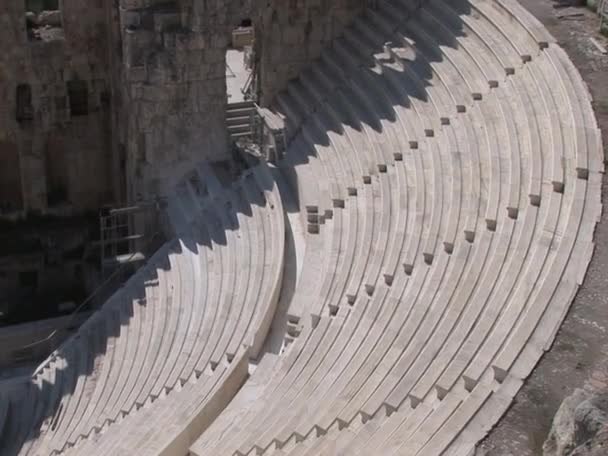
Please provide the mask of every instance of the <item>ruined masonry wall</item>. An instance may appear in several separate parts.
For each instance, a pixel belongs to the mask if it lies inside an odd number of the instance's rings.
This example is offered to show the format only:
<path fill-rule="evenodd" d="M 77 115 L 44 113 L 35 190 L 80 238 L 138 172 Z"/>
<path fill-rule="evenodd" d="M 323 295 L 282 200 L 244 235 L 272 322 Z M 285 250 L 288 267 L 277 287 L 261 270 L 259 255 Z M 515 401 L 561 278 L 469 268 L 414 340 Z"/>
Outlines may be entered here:
<path fill-rule="evenodd" d="M 0 3 L 0 39 L 4 51 L 0 56 L 0 96 L 7 102 L 0 105 L 0 212 L 15 209 L 47 211 L 68 205 L 75 214 L 108 203 L 130 203 L 160 194 L 196 162 L 225 160 L 231 157 L 225 119 L 226 98 L 225 57 L 232 31 L 244 19 L 252 19 L 256 28 L 262 104 L 269 100 L 311 61 L 318 57 L 323 47 L 336 37 L 365 4 L 365 0 L 122 0 L 108 2 L 101 0 L 61 0 L 61 13 L 64 38 L 47 41 L 27 39 L 25 0 L 17 0 Z M 67 85 L 74 80 L 84 83 L 88 100 L 87 113 L 71 113 Z M 31 119 L 17 121 L 17 86 L 26 84 L 31 90 Z"/>
<path fill-rule="evenodd" d="M 270 0 L 262 2 L 265 6 L 259 9 L 256 21 L 256 36 L 261 37 L 257 45 L 257 51 L 260 55 L 260 87 L 262 94 L 262 104 L 267 105 L 280 90 L 286 87 L 288 81 L 294 78 L 312 61 L 319 57 L 323 48 L 342 33 L 344 29 L 356 15 L 362 12 L 369 0 Z"/>
<path fill-rule="evenodd" d="M 186 0 L 171 3 L 148 0 L 121 0 L 121 25 L 124 55 L 123 60 L 125 100 L 128 130 L 126 137 L 128 162 L 127 174 L 131 179 L 130 196 L 134 200 L 159 193 L 190 168 L 193 162 L 204 160 L 215 161 L 230 159 L 225 119 L 226 100 L 225 57 L 233 29 L 245 18 L 252 19 L 256 30 L 256 50 L 259 61 L 261 102 L 266 103 L 321 52 L 365 6 L 366 0 L 210 0 Z"/>
<path fill-rule="evenodd" d="M 226 105 L 225 56 L 232 29 L 240 18 L 250 15 L 250 2 L 190 1 L 156 3 L 149 1 L 122 0 L 121 5 L 121 27 L 122 31 L 125 111 L 128 128 L 126 135 L 128 164 L 126 173 L 130 178 L 129 196 L 134 200 L 164 193 L 164 189 L 200 160 L 217 161 L 230 158 L 225 120 Z"/>
<path fill-rule="evenodd" d="M 25 0 L 0 1 L 0 41 L 2 48 L 0 55 L 0 174 L 0 213 L 33 211 L 46 212 L 61 206 L 61 213 L 68 214 L 98 207 L 114 198 L 110 176 L 112 159 L 108 140 L 110 133 L 107 61 L 105 9 L 103 1 L 62 0 L 63 38 L 46 42 L 29 40 L 26 26 Z M 88 114 L 76 116 L 71 113 L 67 90 L 67 82 L 78 79 L 84 86 L 88 96 Z M 31 109 L 26 109 L 27 120 L 17 121 L 17 85 L 29 86 L 31 91 Z"/>

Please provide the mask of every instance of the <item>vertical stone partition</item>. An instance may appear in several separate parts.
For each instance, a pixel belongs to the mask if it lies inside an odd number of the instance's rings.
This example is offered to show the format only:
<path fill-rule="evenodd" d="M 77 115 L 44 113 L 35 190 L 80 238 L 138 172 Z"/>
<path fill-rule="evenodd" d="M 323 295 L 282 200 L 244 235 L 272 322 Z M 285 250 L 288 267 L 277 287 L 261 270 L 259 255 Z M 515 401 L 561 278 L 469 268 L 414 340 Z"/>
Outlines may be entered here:
<path fill-rule="evenodd" d="M 9 167 L 12 177 L 9 184 L 5 177 L 4 195 L 11 195 L 0 216 L 19 217 L 29 212 L 50 213 L 73 215 L 98 208 L 113 200 L 114 192 L 111 183 L 111 161 L 109 104 L 102 101 L 110 90 L 108 73 L 107 26 L 104 3 L 100 0 L 13 0 L 0 2 L 0 41 L 2 48 L 0 61 L 0 164 Z M 45 162 L 50 159 L 48 148 L 55 149 L 61 144 L 60 154 L 65 157 L 66 188 L 62 195 L 53 194 L 46 171 L 54 166 Z M 86 100 L 86 111 L 72 112 L 68 85 L 72 81 L 79 81 L 80 101 Z"/>
<path fill-rule="evenodd" d="M 230 158 L 225 120 L 226 101 L 225 54 L 230 35 L 230 10 L 227 3 L 220 1 L 189 0 L 177 2 L 158 2 L 147 0 L 120 0 L 120 14 L 123 56 L 123 115 L 126 128 L 125 137 L 130 200 L 134 201 L 162 194 L 164 188 L 199 160 L 217 161 Z"/>
<path fill-rule="evenodd" d="M 280 90 L 284 88 L 289 80 L 295 78 L 306 65 L 320 56 L 322 49 L 342 33 L 345 28 L 357 14 L 361 13 L 369 1 L 363 0 L 269 0 L 259 2 L 258 15 L 255 22 L 257 42 L 255 51 L 258 53 L 260 102 L 266 106 Z"/>

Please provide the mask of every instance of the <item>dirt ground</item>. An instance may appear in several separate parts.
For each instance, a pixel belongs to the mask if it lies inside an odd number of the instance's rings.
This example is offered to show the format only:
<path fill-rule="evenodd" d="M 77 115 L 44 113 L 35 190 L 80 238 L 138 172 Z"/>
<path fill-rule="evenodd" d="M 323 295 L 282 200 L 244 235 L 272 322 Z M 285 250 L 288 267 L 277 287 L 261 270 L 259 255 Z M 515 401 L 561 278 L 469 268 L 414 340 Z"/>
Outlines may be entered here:
<path fill-rule="evenodd" d="M 608 182 L 604 179 L 602 189 L 603 214 L 595 235 L 596 249 L 584 282 L 556 339 L 552 348 L 542 359 L 517 396 L 512 406 L 492 432 L 477 448 L 476 456 L 521 456 L 542 455 L 542 445 L 549 431 L 552 419 L 562 400 L 578 387 L 597 388 L 608 387 Z M 589 38 L 593 37 L 608 48 L 608 40 L 599 34 L 599 17 L 584 7 L 553 8 L 557 3 L 550 0 L 518 0 L 544 24 L 568 53 L 586 81 L 593 96 L 596 116 L 603 133 L 604 145 L 604 157 L 608 156 L 608 55 L 603 55 L 591 42 Z"/>

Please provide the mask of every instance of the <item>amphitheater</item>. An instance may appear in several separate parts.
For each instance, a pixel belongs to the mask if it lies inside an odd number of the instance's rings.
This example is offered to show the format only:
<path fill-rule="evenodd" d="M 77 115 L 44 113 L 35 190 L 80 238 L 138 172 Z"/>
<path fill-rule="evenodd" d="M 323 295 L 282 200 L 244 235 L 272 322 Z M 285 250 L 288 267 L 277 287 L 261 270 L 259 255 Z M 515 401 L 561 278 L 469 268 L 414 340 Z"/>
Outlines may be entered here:
<path fill-rule="evenodd" d="M 380 0 L 371 5 L 265 108 L 267 121 L 284 127 L 287 149 L 277 162 L 252 161 L 235 180 L 226 183 L 206 161 L 184 172 L 167 194 L 169 240 L 28 379 L 0 388 L 0 453 L 4 455 L 161 455 L 165 456 L 270 455 L 469 455 L 503 415 L 545 351 L 549 349 L 583 279 L 593 251 L 593 233 L 601 213 L 600 190 L 603 171 L 602 141 L 585 83 L 566 54 L 544 27 L 514 0 Z M 294 240 L 296 264 L 286 264 L 286 231 Z M 274 331 L 282 311 L 284 334 Z"/>

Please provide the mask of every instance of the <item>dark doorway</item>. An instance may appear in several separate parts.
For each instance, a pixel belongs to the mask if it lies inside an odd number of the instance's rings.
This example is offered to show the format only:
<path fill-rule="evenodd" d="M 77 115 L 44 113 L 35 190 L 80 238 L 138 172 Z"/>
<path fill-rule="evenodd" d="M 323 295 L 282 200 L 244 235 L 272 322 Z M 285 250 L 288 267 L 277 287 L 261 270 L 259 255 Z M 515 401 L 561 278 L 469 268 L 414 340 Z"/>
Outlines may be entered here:
<path fill-rule="evenodd" d="M 69 102 L 71 116 L 84 116 L 89 114 L 88 106 L 88 86 L 86 81 L 76 79 L 67 82 L 67 87 Z"/>

